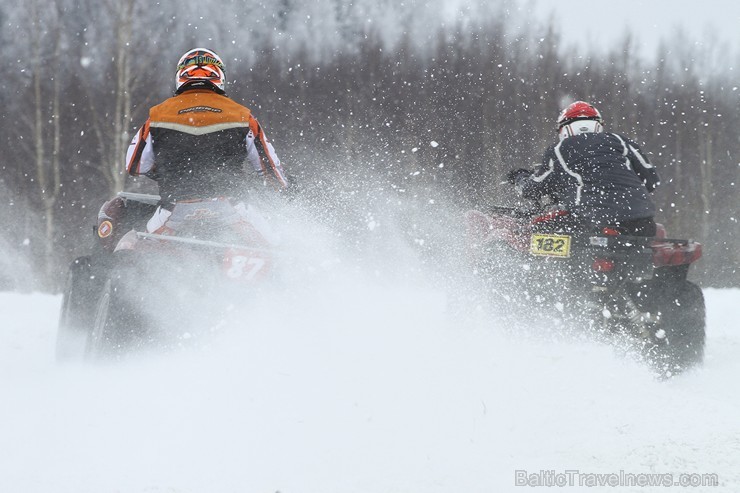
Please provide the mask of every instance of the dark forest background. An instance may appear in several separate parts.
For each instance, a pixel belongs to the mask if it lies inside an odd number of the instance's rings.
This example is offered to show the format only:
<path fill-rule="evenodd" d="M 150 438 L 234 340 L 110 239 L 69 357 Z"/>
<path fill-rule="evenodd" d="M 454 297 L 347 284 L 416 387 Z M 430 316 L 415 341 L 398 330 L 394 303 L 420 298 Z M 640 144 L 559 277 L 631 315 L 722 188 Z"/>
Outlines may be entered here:
<path fill-rule="evenodd" d="M 704 286 L 740 286 L 740 243 L 738 183 L 740 164 L 740 97 L 737 54 L 717 43 L 689 43 L 680 32 L 665 40 L 656 54 L 637 53 L 629 34 L 611 48 L 594 53 L 563 43 L 556 24 L 522 20 L 521 13 L 507 11 L 504 2 L 472 2 L 453 15 L 434 10 L 446 2 L 343 2 L 335 0 L 259 2 L 245 1 L 181 2 L 176 5 L 138 0 L 30 0 L 17 5 L 0 4 L 1 34 L 5 67 L 1 90 L 3 151 L 0 158 L 0 246 L 6 253 L 0 274 L 17 289 L 58 290 L 69 260 L 86 252 L 99 205 L 120 190 L 143 188 L 123 175 L 124 154 L 134 130 L 146 119 L 148 108 L 172 94 L 176 61 L 185 50 L 205 44 L 225 58 L 229 96 L 250 107 L 265 127 L 286 167 L 301 186 L 301 194 L 324 207 L 339 207 L 353 194 L 380 185 L 388 193 L 418 198 L 421 204 L 439 195 L 460 209 L 510 203 L 515 197 L 499 182 L 508 169 L 536 164 L 546 146 L 556 138 L 554 122 L 563 105 L 582 98 L 598 106 L 605 118 L 607 130 L 622 132 L 640 142 L 661 173 L 662 186 L 655 195 L 660 211 L 657 218 L 673 237 L 691 237 L 705 243 L 705 255 L 692 275 Z"/>

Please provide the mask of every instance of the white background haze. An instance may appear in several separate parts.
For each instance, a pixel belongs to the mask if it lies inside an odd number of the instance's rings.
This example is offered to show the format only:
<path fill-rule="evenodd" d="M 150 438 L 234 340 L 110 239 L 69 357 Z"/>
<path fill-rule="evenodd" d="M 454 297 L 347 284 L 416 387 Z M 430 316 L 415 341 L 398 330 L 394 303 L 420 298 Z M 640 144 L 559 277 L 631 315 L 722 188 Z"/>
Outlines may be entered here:
<path fill-rule="evenodd" d="M 733 0 L 705 0 L 700 2 L 691 0 L 621 0 L 617 2 L 590 2 L 581 0 L 564 3 L 547 0 L 517 0 L 518 11 L 544 21 L 551 16 L 562 33 L 564 44 L 576 44 L 584 51 L 600 53 L 613 49 L 629 32 L 633 37 L 637 53 L 647 58 L 653 58 L 657 52 L 661 39 L 669 41 L 669 48 L 676 49 L 675 43 L 680 40 L 682 45 L 694 45 L 713 44 L 725 57 L 725 69 L 734 66 L 735 71 L 740 41 L 740 3 Z M 680 38 L 674 37 L 681 32 Z"/>

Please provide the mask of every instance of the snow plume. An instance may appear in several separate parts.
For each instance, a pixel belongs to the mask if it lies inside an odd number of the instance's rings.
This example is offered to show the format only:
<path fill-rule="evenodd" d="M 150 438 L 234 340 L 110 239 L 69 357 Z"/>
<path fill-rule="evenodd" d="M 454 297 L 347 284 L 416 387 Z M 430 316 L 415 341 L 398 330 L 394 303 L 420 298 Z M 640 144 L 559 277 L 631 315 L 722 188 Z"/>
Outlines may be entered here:
<path fill-rule="evenodd" d="M 332 184 L 308 184 L 290 201 L 270 194 L 254 193 L 248 207 L 258 210 L 274 240 L 270 255 L 274 268 L 270 279 L 250 285 L 211 283 L 221 266 L 209 261 L 209 257 L 152 254 L 135 256 L 136 263 L 118 261 L 111 284 L 112 296 L 125 301 L 116 307 L 123 317 L 135 312 L 127 326 L 141 325 L 152 327 L 153 338 L 132 342 L 154 352 L 209 345 L 213 336 L 228 331 L 232 324 L 249 324 L 255 311 L 267 300 L 272 313 L 275 309 L 274 302 L 295 297 L 297 293 L 331 292 L 330 298 L 342 306 L 364 301 L 368 290 L 435 290 L 440 310 L 444 311 L 448 303 L 446 292 L 460 291 L 451 288 L 464 268 L 462 252 L 464 245 L 462 212 L 448 203 L 443 195 L 430 186 L 420 185 L 401 188 L 370 163 L 342 171 L 341 163 L 324 163 L 335 171 Z M 240 240 L 220 237 L 215 229 L 214 235 L 200 239 L 236 244 Z M 291 302 L 275 311 L 286 316 L 295 303 Z M 125 260 L 126 251 L 115 255 Z"/>

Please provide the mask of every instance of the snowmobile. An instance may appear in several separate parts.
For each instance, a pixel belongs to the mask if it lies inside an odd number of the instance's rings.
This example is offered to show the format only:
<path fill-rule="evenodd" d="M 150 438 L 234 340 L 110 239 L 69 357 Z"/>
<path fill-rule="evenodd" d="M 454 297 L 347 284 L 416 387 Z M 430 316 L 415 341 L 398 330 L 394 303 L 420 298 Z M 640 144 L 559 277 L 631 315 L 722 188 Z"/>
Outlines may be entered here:
<path fill-rule="evenodd" d="M 146 232 L 145 223 L 161 202 L 159 196 L 123 192 L 104 206 L 96 229 L 97 245 L 92 254 L 75 259 L 70 266 L 60 313 L 57 343 L 57 359 L 93 359 L 122 356 L 138 349 L 180 344 L 197 333 L 198 328 L 208 327 L 211 331 L 218 323 L 218 317 L 239 305 L 274 276 L 274 247 L 245 215 L 237 213 L 237 209 L 225 198 L 171 203 L 171 214 L 164 229 L 156 234 Z"/>
<path fill-rule="evenodd" d="M 643 359 L 661 376 L 666 377 L 677 374 L 702 362 L 705 340 L 705 306 L 701 288 L 687 279 L 688 267 L 702 256 L 702 245 L 692 240 L 667 238 L 665 226 L 658 224 L 656 237 L 629 236 L 616 227 L 585 227 L 576 223 L 572 215 L 552 204 L 548 208 L 537 203 L 530 207 L 494 207 L 488 214 L 474 209 L 466 213 L 469 257 L 477 275 L 484 279 L 493 303 L 504 310 L 520 309 L 532 314 L 544 315 L 541 319 L 582 326 L 594 334 L 600 334 Z"/>

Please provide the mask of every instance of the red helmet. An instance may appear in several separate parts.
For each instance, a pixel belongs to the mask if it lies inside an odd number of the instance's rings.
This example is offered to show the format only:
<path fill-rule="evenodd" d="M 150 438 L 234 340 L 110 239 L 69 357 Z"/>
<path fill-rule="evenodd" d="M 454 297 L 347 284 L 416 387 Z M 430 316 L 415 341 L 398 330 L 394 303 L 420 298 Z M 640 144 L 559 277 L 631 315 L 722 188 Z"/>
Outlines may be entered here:
<path fill-rule="evenodd" d="M 597 109 L 588 103 L 582 101 L 578 101 L 571 104 L 563 110 L 558 118 L 558 133 L 561 140 L 568 137 L 584 133 L 599 133 L 603 132 L 602 120 L 601 115 Z"/>
<path fill-rule="evenodd" d="M 603 124 L 600 112 L 592 105 L 583 101 L 578 101 L 571 104 L 562 111 L 558 118 L 558 129 L 562 128 L 563 126 L 578 120 L 594 120 Z"/>
<path fill-rule="evenodd" d="M 224 65 L 220 57 L 214 51 L 203 48 L 195 48 L 184 54 L 180 59 L 177 66 L 176 79 L 176 93 L 179 93 L 189 87 L 195 87 L 207 85 L 213 88 L 218 92 L 223 94 L 225 80 Z"/>

